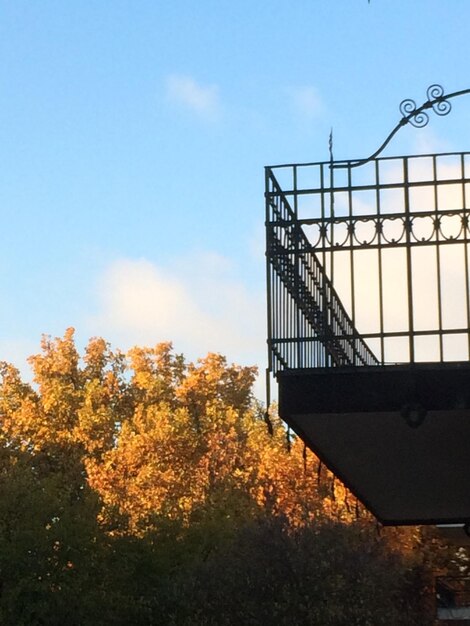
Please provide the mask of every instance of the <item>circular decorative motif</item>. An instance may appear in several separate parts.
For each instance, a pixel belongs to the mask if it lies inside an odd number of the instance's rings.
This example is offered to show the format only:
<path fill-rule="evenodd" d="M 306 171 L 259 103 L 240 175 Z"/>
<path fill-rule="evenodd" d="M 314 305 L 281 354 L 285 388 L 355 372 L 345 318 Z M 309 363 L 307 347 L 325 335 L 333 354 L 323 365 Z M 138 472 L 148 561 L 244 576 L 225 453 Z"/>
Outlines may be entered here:
<path fill-rule="evenodd" d="M 434 100 L 440 98 L 444 95 L 444 90 L 442 86 L 438 84 L 434 84 L 430 86 L 429 86 L 427 90 L 427 96 L 429 101 Z"/>
<path fill-rule="evenodd" d="M 449 101 L 445 99 L 443 87 L 437 84 L 434 84 L 429 87 L 427 91 L 428 99 L 432 104 L 432 109 L 437 115 L 444 116 L 449 114 L 451 110 L 451 105 Z"/>
<path fill-rule="evenodd" d="M 415 127 L 421 128 L 427 125 L 429 121 L 429 117 L 427 113 L 423 111 L 421 107 L 417 110 L 415 101 L 411 99 L 404 99 L 400 104 L 400 111 L 407 121 Z"/>
<path fill-rule="evenodd" d="M 445 94 L 442 86 L 438 84 L 434 84 L 427 88 L 427 95 L 428 99 L 418 109 L 415 101 L 411 99 L 406 99 L 401 102 L 399 107 L 402 117 L 379 148 L 367 158 L 356 161 L 350 161 L 331 164 L 330 168 L 351 168 L 360 166 L 376 158 L 385 148 L 401 127 L 409 123 L 418 128 L 421 128 L 427 125 L 429 121 L 429 116 L 426 112 L 427 109 L 432 109 L 436 114 L 441 116 L 448 115 L 451 109 L 450 99 L 470 93 L 470 89 L 465 89 L 451 93 Z"/>
<path fill-rule="evenodd" d="M 305 233 L 312 248 L 321 248 L 365 247 L 377 245 L 403 245 L 408 241 L 419 244 L 427 244 L 437 241 L 461 241 L 470 236 L 470 218 L 465 208 L 459 211 L 453 211 L 438 217 L 432 214 L 415 214 L 411 216 L 400 215 L 371 217 L 336 218 L 332 221 L 320 221 L 313 225 L 309 225 Z M 287 238 L 283 245 L 288 247 L 292 245 L 292 239 Z M 280 240 L 283 233 L 279 232 Z"/>

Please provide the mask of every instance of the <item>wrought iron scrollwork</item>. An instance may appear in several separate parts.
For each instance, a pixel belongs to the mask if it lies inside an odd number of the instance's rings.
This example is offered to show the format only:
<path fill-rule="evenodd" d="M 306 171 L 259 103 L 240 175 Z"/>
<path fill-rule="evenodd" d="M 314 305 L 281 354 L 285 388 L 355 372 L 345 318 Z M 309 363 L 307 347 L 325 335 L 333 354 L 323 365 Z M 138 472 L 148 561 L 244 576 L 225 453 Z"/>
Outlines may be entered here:
<path fill-rule="evenodd" d="M 442 86 L 436 84 L 430 86 L 427 91 L 428 99 L 432 106 L 433 110 L 437 115 L 444 116 L 449 114 L 452 108 L 451 104 L 448 100 L 449 96 L 445 96 Z"/>
<path fill-rule="evenodd" d="M 416 102 L 411 99 L 406 99 L 401 102 L 399 108 L 404 118 L 400 122 L 400 126 L 409 123 L 415 127 L 421 128 L 427 125 L 429 121 L 429 116 L 426 110 L 431 108 L 437 115 L 444 116 L 449 114 L 452 107 L 445 94 L 442 86 L 438 84 L 433 84 L 427 90 L 427 101 L 421 107 L 417 108 Z"/>
<path fill-rule="evenodd" d="M 429 120 L 428 110 L 431 109 L 436 114 L 440 116 L 444 116 L 449 114 L 452 108 L 451 104 L 449 100 L 456 97 L 470 93 L 470 89 L 466 89 L 446 94 L 442 86 L 438 84 L 434 84 L 427 88 L 427 99 L 419 108 L 413 99 L 406 99 L 401 102 L 399 107 L 402 117 L 383 143 L 374 153 L 365 159 L 351 162 L 337 163 L 331 165 L 332 168 L 338 168 L 357 167 L 366 163 L 377 157 L 385 148 L 400 128 L 409 123 L 413 126 L 419 128 L 423 128 L 428 124 Z"/>
<path fill-rule="evenodd" d="M 418 109 L 415 101 L 411 99 L 404 99 L 400 104 L 400 111 L 402 114 L 404 119 L 415 127 L 421 128 L 427 125 L 429 121 L 429 116 L 422 108 Z M 406 122 L 402 122 L 402 126 L 403 124 Z"/>
<path fill-rule="evenodd" d="M 437 218 L 433 212 L 418 211 L 409 215 L 355 216 L 328 218 L 320 218 L 309 223 L 308 232 L 311 250 L 350 249 L 365 247 L 394 247 L 406 245 L 422 245 L 437 244 L 447 242 L 463 242 L 470 239 L 470 210 L 466 208 L 458 210 L 449 210 L 444 212 Z"/>

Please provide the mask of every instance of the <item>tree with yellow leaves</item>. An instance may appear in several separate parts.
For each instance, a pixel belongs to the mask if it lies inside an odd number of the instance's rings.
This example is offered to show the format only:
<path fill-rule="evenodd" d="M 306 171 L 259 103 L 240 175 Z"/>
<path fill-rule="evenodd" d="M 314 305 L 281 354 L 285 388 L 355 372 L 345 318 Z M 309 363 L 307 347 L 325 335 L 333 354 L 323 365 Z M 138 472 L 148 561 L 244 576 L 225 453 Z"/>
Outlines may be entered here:
<path fill-rule="evenodd" d="M 114 350 L 101 338 L 91 339 L 81 358 L 75 345 L 73 328 L 60 339 L 43 338 L 40 354 L 31 357 L 34 384 L 25 384 L 15 368 L 5 363 L 0 366 L 0 620 L 2 624 L 54 624 L 49 615 L 55 605 L 58 624 L 153 624 L 173 624 L 244 623 L 260 623 L 385 624 L 392 614 L 403 615 L 402 624 L 426 623 L 420 603 L 407 597 L 423 571 L 429 572 L 436 551 L 423 549 L 422 533 L 384 532 L 380 537 L 374 523 L 342 485 L 296 437 L 290 437 L 272 407 L 268 431 L 262 406 L 251 395 L 257 368 L 229 365 L 224 357 L 215 353 L 190 364 L 166 342 L 151 348 L 135 347 L 126 354 Z M 361 550 L 366 550 L 360 584 L 344 570 L 360 558 Z M 221 574 L 222 569 L 252 581 L 244 591 Z M 217 579 L 230 588 L 235 600 L 229 612 Z M 381 612 L 374 596 L 374 579 L 384 584 Z M 340 598 L 355 597 L 354 607 L 345 611 Z M 266 545 L 269 555 L 257 554 L 256 541 Z M 312 584 L 319 585 L 315 598 L 305 599 Z M 20 577 L 1 573 L 11 572 L 18 558 Z M 211 577 L 211 585 L 201 586 L 201 577 Z M 14 551 L 11 542 L 20 542 L 24 550 Z M 324 605 L 328 597 L 336 598 L 333 606 Z M 26 601 L 29 618 L 20 613 Z M 80 607 L 71 597 L 79 591 Z M 16 510 L 23 522 L 15 522 Z"/>

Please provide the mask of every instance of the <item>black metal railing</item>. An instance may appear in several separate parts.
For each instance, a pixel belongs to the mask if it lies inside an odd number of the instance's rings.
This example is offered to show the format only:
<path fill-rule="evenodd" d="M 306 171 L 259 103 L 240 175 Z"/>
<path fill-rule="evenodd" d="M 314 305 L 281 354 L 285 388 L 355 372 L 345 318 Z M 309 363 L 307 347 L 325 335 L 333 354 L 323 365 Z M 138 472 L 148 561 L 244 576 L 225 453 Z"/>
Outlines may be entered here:
<path fill-rule="evenodd" d="M 266 201 L 269 367 L 272 372 L 287 369 L 432 361 L 462 361 L 470 359 L 470 152 L 368 159 L 360 168 L 357 160 L 284 165 L 266 168 Z"/>
<path fill-rule="evenodd" d="M 378 361 L 353 325 L 322 265 L 313 251 L 294 213 L 271 171 L 266 169 L 267 246 L 269 314 L 269 340 L 271 358 L 270 369 L 275 372 L 281 369 L 349 365 L 377 365 Z"/>

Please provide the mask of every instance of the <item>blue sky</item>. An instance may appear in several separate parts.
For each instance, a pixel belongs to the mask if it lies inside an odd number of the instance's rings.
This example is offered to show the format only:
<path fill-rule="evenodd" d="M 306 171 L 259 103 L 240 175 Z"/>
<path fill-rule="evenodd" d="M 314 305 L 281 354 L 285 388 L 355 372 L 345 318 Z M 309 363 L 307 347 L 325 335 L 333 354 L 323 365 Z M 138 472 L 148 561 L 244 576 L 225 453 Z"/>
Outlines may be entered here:
<path fill-rule="evenodd" d="M 195 359 L 210 350 L 225 353 L 230 361 L 265 367 L 263 189 L 265 164 L 327 160 L 329 128 L 333 127 L 336 158 L 363 158 L 375 149 L 399 119 L 399 101 L 409 97 L 422 104 L 428 85 L 441 82 L 447 92 L 470 87 L 468 42 L 470 5 L 466 0 L 296 0 L 165 0 L 54 0 L 2 0 L 0 7 L 0 205 L 3 217 L 0 238 L 0 357 L 24 367 L 24 357 L 38 350 L 41 334 L 62 335 L 67 326 L 75 326 L 81 347 L 93 335 L 105 336 L 116 348 L 172 340 L 176 349 Z M 470 97 L 454 101 L 451 116 L 433 119 L 425 130 L 403 129 L 388 149 L 387 154 L 470 148 Z"/>

